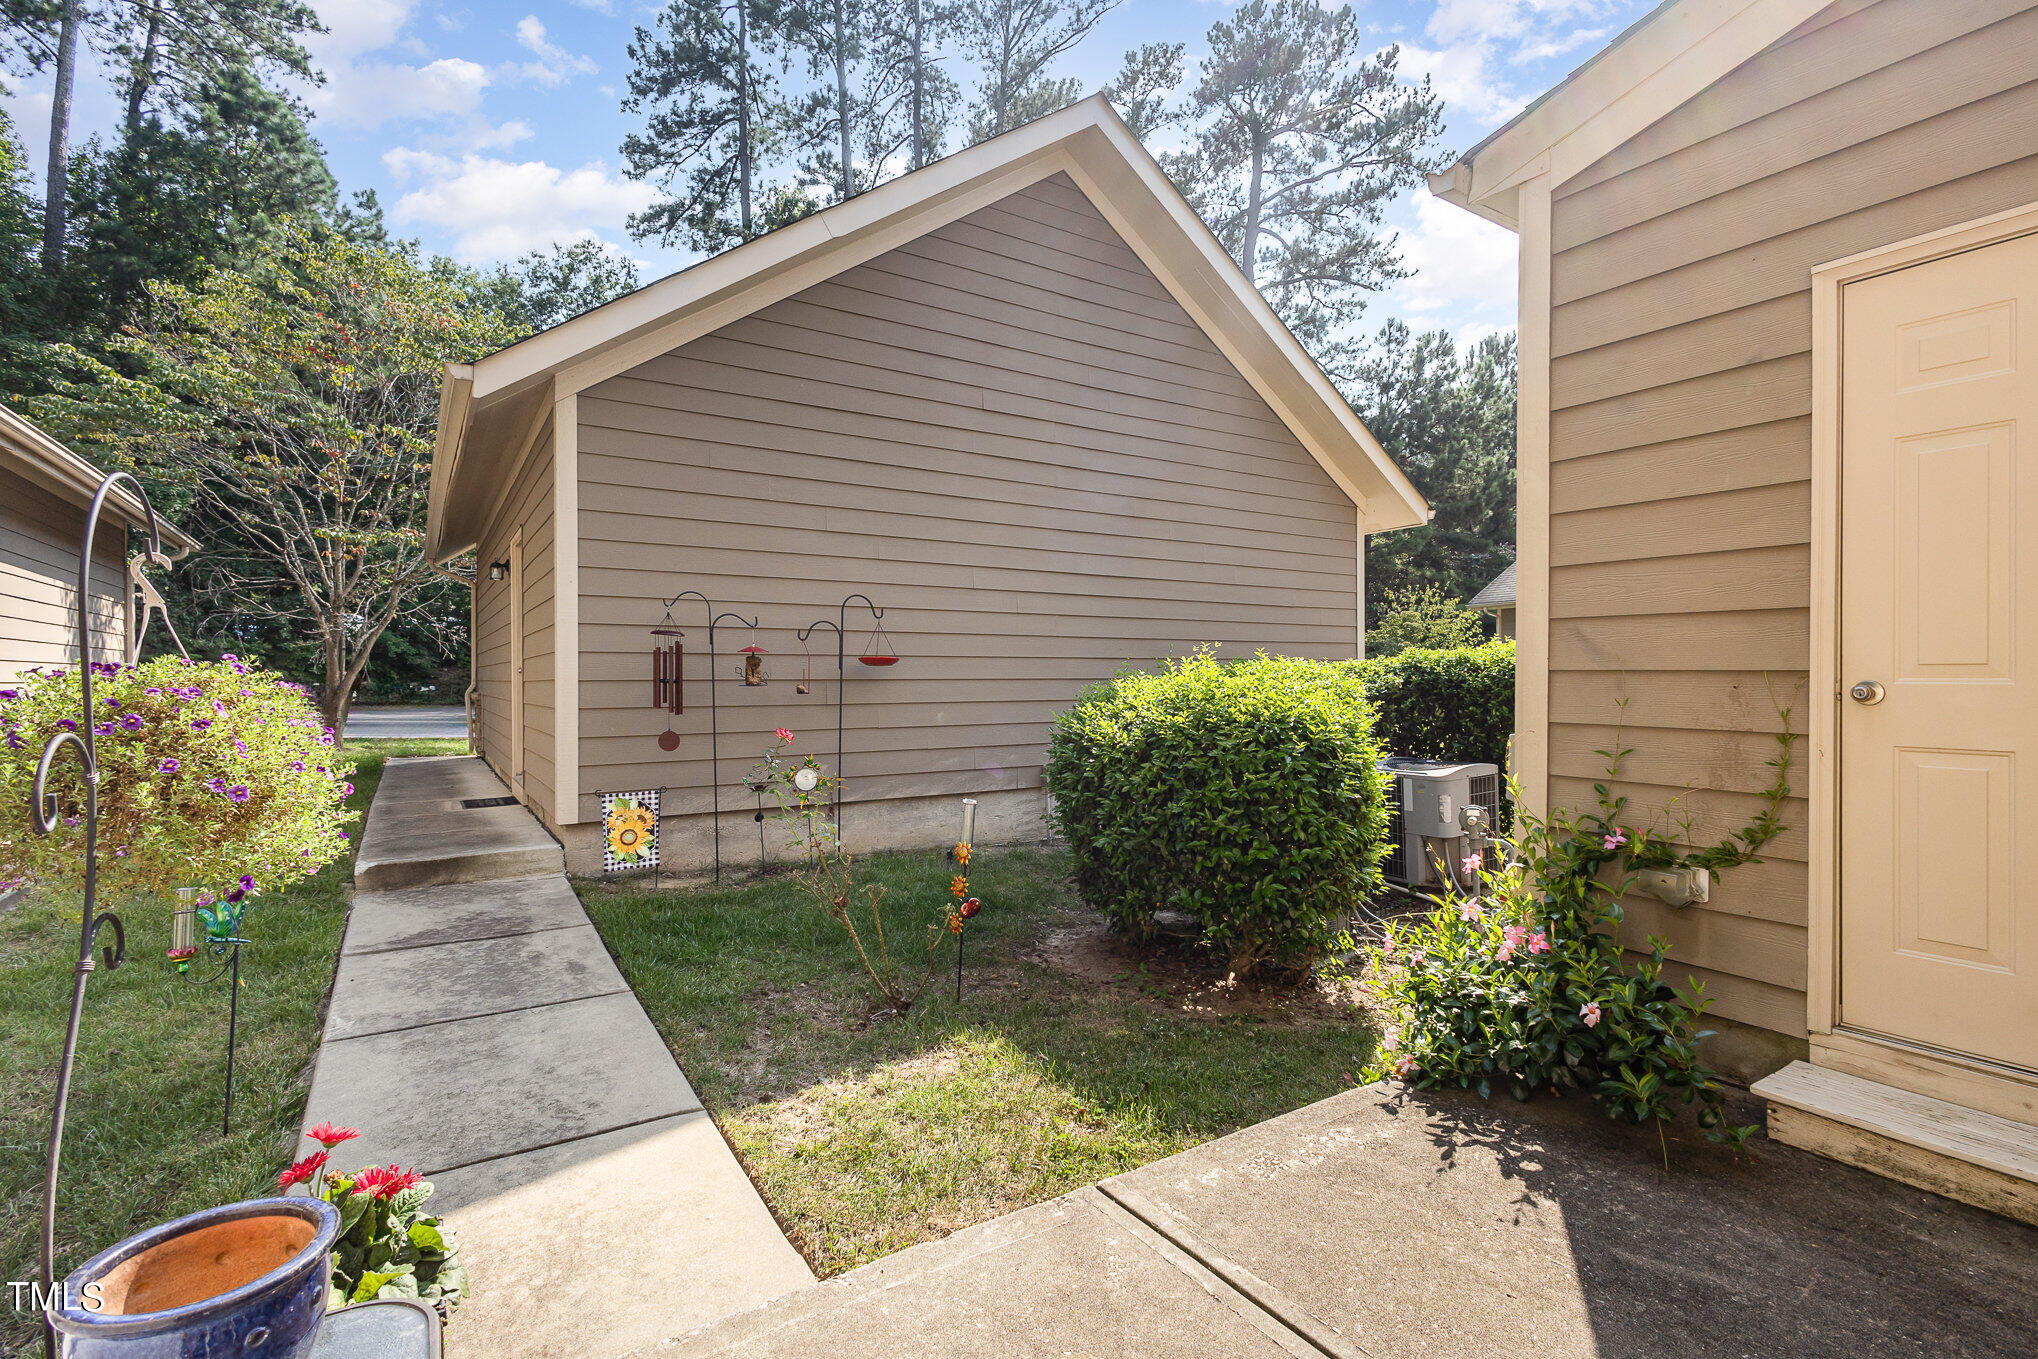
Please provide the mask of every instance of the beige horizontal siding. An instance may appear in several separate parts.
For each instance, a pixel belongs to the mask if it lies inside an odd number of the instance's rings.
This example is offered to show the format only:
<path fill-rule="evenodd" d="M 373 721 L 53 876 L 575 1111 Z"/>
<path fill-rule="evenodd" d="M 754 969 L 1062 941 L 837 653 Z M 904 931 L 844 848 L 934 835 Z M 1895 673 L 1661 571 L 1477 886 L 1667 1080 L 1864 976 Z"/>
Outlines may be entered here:
<path fill-rule="evenodd" d="M 0 473 L 0 679 L 12 678 L 28 667 L 72 666 L 78 659 L 76 616 L 77 577 L 85 510 L 12 473 Z M 121 660 L 126 640 L 125 575 L 127 528 L 117 517 L 103 518 L 96 534 L 92 583 L 92 651 L 95 660 Z"/>
<path fill-rule="evenodd" d="M 835 634 L 822 627 L 807 652 L 793 635 L 858 590 L 877 600 L 902 663 L 869 669 L 853 660 L 872 625 L 868 613 L 849 615 L 844 764 L 853 801 L 1037 788 L 1049 722 L 1085 684 L 1201 646 L 1347 657 L 1358 649 L 1359 541 L 1353 505 L 1068 179 L 1057 176 L 582 393 L 579 403 L 580 817 L 596 816 L 599 790 L 665 787 L 670 811 L 704 811 L 712 796 L 706 621 L 696 600 L 684 604 L 688 712 L 671 720 L 684 743 L 669 755 L 655 744 L 667 716 L 649 705 L 649 628 L 664 612 L 658 600 L 691 587 L 760 624 L 770 684 L 747 689 L 736 676 L 748 629 L 725 623 L 715 638 L 724 807 L 747 803 L 739 778 L 781 724 L 830 765 L 835 760 Z"/>
<path fill-rule="evenodd" d="M 1611 748 L 1631 747 L 1616 785 L 1638 823 L 1674 827 L 1688 819 L 1692 843 L 1717 843 L 1760 811 L 1785 707 L 1803 732 L 1810 637 L 1810 272 L 1823 263 L 2038 199 L 2038 12 L 2028 0 L 1886 0 L 1827 12 L 1558 189 L 1553 204 L 1550 771 L 1553 803 L 1591 806 Z M 1704 976 L 1723 1016 L 1803 1034 L 1807 756 L 1800 742 L 1783 832 L 1759 864 L 1725 874 L 1707 907 L 1680 910 L 1634 901 L 1621 937 L 1637 949 L 1652 932 L 1673 942 L 1671 974 Z"/>
<path fill-rule="evenodd" d="M 520 791 L 547 820 L 557 824 L 553 792 L 556 785 L 554 649 L 554 435 L 547 421 L 501 498 L 478 544 L 473 655 L 480 752 L 506 783 L 514 781 L 515 743 L 521 743 L 523 772 Z M 511 609 L 522 609 L 524 646 L 523 730 L 512 731 Z M 509 559 L 512 538 L 520 527 L 523 534 L 523 580 L 489 581 L 488 563 Z"/>

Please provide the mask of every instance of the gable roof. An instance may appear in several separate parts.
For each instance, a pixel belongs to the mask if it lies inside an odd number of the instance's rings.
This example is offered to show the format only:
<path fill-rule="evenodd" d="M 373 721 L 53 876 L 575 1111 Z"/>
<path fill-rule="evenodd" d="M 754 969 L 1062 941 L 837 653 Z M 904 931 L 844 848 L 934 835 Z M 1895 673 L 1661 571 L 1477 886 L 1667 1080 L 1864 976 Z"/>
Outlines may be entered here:
<path fill-rule="evenodd" d="M 1516 585 L 1516 563 L 1510 563 L 1505 569 L 1475 595 L 1469 602 L 1471 608 L 1486 609 L 1514 606 L 1517 602 Z"/>
<path fill-rule="evenodd" d="M 83 510 L 89 508 L 105 474 L 31 421 L 6 406 L 0 404 L 0 466 Z M 126 486 L 116 486 L 107 500 L 124 524 L 147 531 L 148 515 L 141 502 Z M 170 556 L 180 557 L 197 547 L 196 542 L 159 513 L 156 520 L 162 540 L 172 549 Z"/>
<path fill-rule="evenodd" d="M 1560 83 L 1428 182 L 1438 196 L 1510 229 L 1517 227 L 1516 192 L 1522 182 L 1547 172 L 1554 187 L 1570 179 L 1826 9 L 1837 0 L 1665 0 Z"/>
<path fill-rule="evenodd" d="M 431 483 L 426 551 L 439 563 L 472 547 L 512 458 L 534 436 L 554 402 L 641 364 L 1058 173 L 1065 172 L 1357 507 L 1367 533 L 1426 523 L 1427 503 L 1243 274 L 1101 94 L 953 155 L 715 256 L 470 364 L 446 365 Z"/>

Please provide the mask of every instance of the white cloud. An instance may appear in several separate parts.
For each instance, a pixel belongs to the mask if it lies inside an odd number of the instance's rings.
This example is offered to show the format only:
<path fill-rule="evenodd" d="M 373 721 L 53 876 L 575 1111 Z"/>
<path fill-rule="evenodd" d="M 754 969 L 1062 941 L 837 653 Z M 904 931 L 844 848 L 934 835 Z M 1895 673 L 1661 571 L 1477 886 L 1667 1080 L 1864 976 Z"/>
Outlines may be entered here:
<path fill-rule="evenodd" d="M 305 96 L 318 115 L 354 127 L 373 128 L 393 119 L 430 118 L 473 114 L 493 77 L 486 67 L 464 58 L 441 58 L 420 66 L 389 62 L 326 63 L 327 84 Z"/>
<path fill-rule="evenodd" d="M 1513 233 L 1424 192 L 1414 197 L 1415 224 L 1401 233 L 1400 243 L 1404 261 L 1416 273 L 1393 287 L 1387 312 L 1405 317 L 1416 329 L 1475 317 L 1489 331 L 1511 324 L 1517 309 L 1517 238 Z"/>
<path fill-rule="evenodd" d="M 452 236 L 454 254 L 471 263 L 511 258 L 531 250 L 621 229 L 627 216 L 648 206 L 656 196 L 650 186 L 615 175 L 599 159 L 568 171 L 541 161 L 518 162 L 470 154 L 455 159 L 432 151 L 399 147 L 384 153 L 383 164 L 400 184 L 417 180 L 419 186 L 403 194 L 392 211 L 396 221 L 431 224 Z"/>
<path fill-rule="evenodd" d="M 1449 111 L 1460 112 L 1483 124 L 1502 122 L 1528 103 L 1534 92 L 1510 86 L 1494 68 L 1496 57 L 1488 45 L 1478 42 L 1433 49 L 1404 44 L 1401 50 L 1401 68 L 1411 76 L 1427 75 Z"/>
<path fill-rule="evenodd" d="M 605 15 L 611 15 L 615 12 L 612 0 L 569 0 L 577 7 Z"/>
<path fill-rule="evenodd" d="M 338 60 L 381 49 L 394 43 L 416 8 L 415 0 L 317 0 L 316 7 L 325 32 L 312 38 L 308 44 L 315 55 L 324 60 Z"/>
<path fill-rule="evenodd" d="M 1412 73 L 1427 74 L 1452 111 L 1461 112 L 1483 124 L 1499 123 L 1520 110 L 1548 82 L 1545 74 L 1525 78 L 1521 68 L 1559 57 L 1597 42 L 1605 36 L 1606 28 L 1587 26 L 1583 21 L 1604 17 L 1619 7 L 1623 0 L 1439 0 L 1423 31 L 1435 47 L 1403 43 L 1403 65 Z"/>
<path fill-rule="evenodd" d="M 506 74 L 535 82 L 549 88 L 558 86 L 573 75 L 590 74 L 597 70 L 596 64 L 588 57 L 569 52 L 550 41 L 544 24 L 534 15 L 527 15 L 516 24 L 515 32 L 518 44 L 537 57 L 536 61 L 511 64 L 503 68 Z"/>

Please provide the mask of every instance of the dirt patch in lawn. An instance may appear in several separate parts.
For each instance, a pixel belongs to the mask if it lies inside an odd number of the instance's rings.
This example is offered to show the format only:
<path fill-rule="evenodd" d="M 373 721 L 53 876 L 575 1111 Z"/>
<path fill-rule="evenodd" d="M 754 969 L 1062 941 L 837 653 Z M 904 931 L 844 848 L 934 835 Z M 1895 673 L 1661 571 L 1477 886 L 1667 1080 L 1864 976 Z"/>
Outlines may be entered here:
<path fill-rule="evenodd" d="M 1097 917 L 1071 914 L 1045 928 L 1025 956 L 1047 968 L 1088 984 L 1116 991 L 1156 1010 L 1191 1019 L 1256 1022 L 1283 1027 L 1313 1029 L 1350 1023 L 1352 1007 L 1362 1000 L 1354 981 L 1317 975 L 1240 978 L 1185 939 L 1167 935 L 1148 941 L 1134 940 Z"/>

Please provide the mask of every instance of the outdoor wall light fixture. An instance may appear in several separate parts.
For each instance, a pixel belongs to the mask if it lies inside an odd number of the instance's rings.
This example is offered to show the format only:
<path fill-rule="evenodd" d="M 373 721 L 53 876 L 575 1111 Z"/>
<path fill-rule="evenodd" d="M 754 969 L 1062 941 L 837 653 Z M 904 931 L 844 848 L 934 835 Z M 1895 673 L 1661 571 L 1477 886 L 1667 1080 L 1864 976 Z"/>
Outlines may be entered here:
<path fill-rule="evenodd" d="M 510 563 L 506 559 L 490 563 L 488 567 L 488 579 L 492 581 L 501 581 L 507 579 L 510 571 Z"/>

